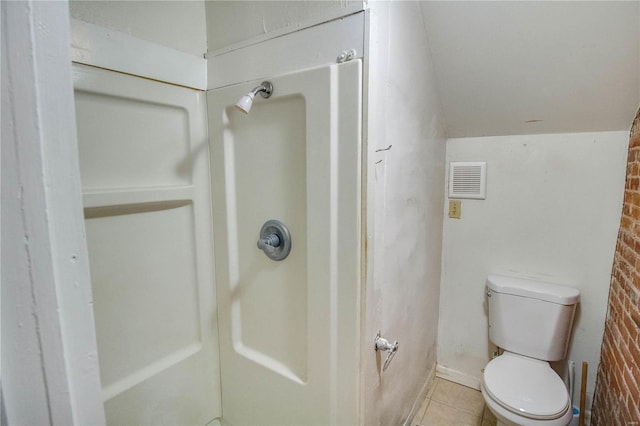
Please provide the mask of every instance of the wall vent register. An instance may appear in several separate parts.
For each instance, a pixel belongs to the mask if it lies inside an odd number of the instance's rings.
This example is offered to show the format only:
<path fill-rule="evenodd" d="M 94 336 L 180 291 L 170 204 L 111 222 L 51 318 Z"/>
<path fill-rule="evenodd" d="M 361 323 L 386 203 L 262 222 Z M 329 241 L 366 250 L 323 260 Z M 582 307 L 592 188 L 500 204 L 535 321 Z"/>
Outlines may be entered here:
<path fill-rule="evenodd" d="M 448 198 L 474 199 L 486 199 L 486 162 L 450 162 L 449 167 L 449 185 Z"/>

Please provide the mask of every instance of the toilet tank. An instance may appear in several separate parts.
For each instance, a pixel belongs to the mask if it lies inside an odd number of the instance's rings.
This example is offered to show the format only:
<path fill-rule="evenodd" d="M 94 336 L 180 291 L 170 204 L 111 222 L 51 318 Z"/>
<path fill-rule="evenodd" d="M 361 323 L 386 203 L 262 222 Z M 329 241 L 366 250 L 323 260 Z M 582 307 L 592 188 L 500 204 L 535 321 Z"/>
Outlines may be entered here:
<path fill-rule="evenodd" d="M 546 361 L 557 361 L 565 358 L 576 306 L 579 301 L 579 291 L 571 287 L 537 281 L 494 275 L 487 277 L 487 291 L 489 311 L 489 338 L 496 345 L 508 351 Z"/>

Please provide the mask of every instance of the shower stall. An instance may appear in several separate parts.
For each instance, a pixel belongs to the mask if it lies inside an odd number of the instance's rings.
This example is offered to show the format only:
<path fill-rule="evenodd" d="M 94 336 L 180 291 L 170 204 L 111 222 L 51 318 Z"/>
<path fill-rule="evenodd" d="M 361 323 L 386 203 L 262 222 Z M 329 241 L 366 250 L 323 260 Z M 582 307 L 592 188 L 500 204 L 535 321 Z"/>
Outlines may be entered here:
<path fill-rule="evenodd" d="M 434 378 L 444 179 L 444 136 L 431 64 L 418 3 L 351 3 L 344 15 L 317 18 L 274 35 L 208 53 L 206 86 L 172 67 L 129 70 L 130 64 L 104 55 L 86 55 L 93 45 L 75 50 L 74 76 L 85 216 L 91 268 L 102 391 L 107 423 L 274 424 L 400 424 L 410 421 Z M 97 28 L 75 21 L 71 34 L 78 40 Z M 228 3 L 222 10 L 228 20 L 240 19 Z M 110 30 L 101 47 L 120 36 Z M 145 53 L 156 47 L 132 40 Z"/>
<path fill-rule="evenodd" d="M 238 95 L 250 87 L 251 83 L 211 90 L 207 94 L 210 139 L 218 141 L 211 148 L 213 211 L 223 404 L 223 412 L 232 424 L 254 424 L 265 418 L 275 424 L 349 424 L 355 421 L 354 415 L 358 362 L 360 275 L 360 231 L 361 61 L 355 60 L 272 78 L 273 92 L 269 99 L 257 99 L 248 116 L 233 107 Z M 286 225 L 290 233 L 291 252 L 284 260 L 273 260 L 255 245 L 263 223 L 275 219 Z"/>

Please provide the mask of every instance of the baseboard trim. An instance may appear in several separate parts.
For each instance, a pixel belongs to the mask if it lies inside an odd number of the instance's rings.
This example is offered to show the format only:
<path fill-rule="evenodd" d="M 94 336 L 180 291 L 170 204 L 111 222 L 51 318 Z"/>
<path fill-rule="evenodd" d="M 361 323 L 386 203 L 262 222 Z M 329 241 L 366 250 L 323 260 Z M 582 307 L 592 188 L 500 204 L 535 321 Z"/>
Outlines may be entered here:
<path fill-rule="evenodd" d="M 440 365 L 436 365 L 436 376 L 440 378 L 460 384 L 480 391 L 480 378 L 475 377 L 451 368 Z"/>

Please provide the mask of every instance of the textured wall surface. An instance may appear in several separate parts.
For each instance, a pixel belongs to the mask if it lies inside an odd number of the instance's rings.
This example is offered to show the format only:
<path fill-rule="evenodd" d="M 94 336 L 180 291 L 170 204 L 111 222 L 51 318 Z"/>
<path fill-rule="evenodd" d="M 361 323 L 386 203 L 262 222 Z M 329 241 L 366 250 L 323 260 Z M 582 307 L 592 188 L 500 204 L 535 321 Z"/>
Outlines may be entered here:
<path fill-rule="evenodd" d="M 197 56 L 202 57 L 207 49 L 205 14 L 205 0 L 181 1 L 111 1 L 107 0 L 87 1 L 79 1 L 71 0 L 69 4 L 70 14 L 72 18 L 122 32 L 129 35 Z"/>
<path fill-rule="evenodd" d="M 640 97 L 640 1 L 423 1 L 421 5 L 434 60 L 447 128 L 447 137 L 466 137 L 520 134 L 538 134 L 626 130 L 635 113 Z"/>
<path fill-rule="evenodd" d="M 609 297 L 609 302 L 596 388 L 592 421 L 592 425 L 640 425 L 640 109 L 632 126 L 629 148 L 623 212 L 614 260 Z"/>
<path fill-rule="evenodd" d="M 485 284 L 488 274 L 528 277 L 577 287 L 581 294 L 581 302 L 577 309 L 568 359 L 573 359 L 579 366 L 583 360 L 590 364 L 588 393 L 592 393 L 596 378 L 595 366 L 599 358 L 613 257 L 622 206 L 628 136 L 628 131 L 447 139 L 447 161 L 487 161 L 487 194 L 485 200 L 462 200 L 461 219 L 444 218 L 443 260 L 438 347 L 438 368 L 447 368 L 455 380 L 475 378 L 477 386 L 492 349 L 488 336 Z"/>
<path fill-rule="evenodd" d="M 437 90 L 427 41 L 419 11 L 419 2 L 371 2 L 371 12 L 368 103 L 368 142 L 366 163 L 367 177 L 367 250 L 366 316 L 362 347 L 364 410 L 364 425 L 401 425 L 411 416 L 412 405 L 428 387 L 428 378 L 435 365 L 436 353 L 442 232 L 445 140 Z M 379 329 L 386 338 L 399 341 L 400 349 L 386 371 L 381 370 L 387 353 L 377 359 L 372 347 L 374 335 Z"/>
<path fill-rule="evenodd" d="M 312 22 L 316 24 L 331 19 L 348 14 L 363 8 L 362 0 L 309 0 L 304 1 L 205 1 L 209 51 L 211 52 L 251 40 L 280 31 L 286 33 L 295 31 L 305 27 Z"/>
<path fill-rule="evenodd" d="M 0 418 L 2 425 L 27 424 L 82 424 L 103 425 L 105 421 L 101 394 L 90 279 L 82 209 L 69 50 L 69 32 L 68 9 L 65 2 L 20 1 L 0 3 L 1 35 L 1 158 L 1 266 L 2 402 Z"/>

